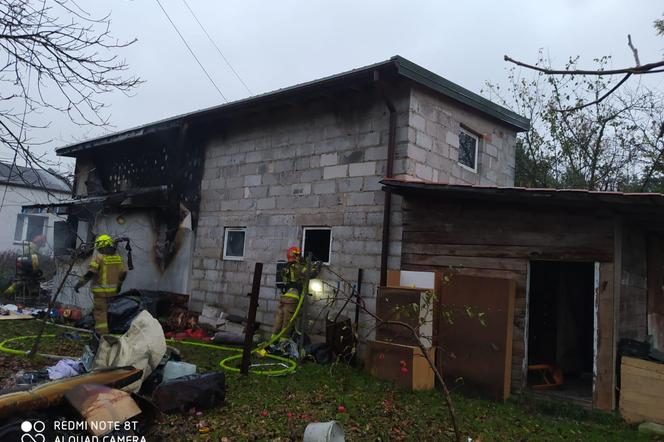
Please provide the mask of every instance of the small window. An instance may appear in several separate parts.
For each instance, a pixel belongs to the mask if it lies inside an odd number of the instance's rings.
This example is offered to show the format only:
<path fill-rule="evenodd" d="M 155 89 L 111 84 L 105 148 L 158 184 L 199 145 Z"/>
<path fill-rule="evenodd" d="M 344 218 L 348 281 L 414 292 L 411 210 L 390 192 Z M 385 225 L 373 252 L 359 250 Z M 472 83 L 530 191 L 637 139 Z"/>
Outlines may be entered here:
<path fill-rule="evenodd" d="M 330 264 L 331 238 L 331 228 L 325 227 L 303 227 L 303 258 L 311 254 L 313 261 L 320 261 L 325 264 Z"/>
<path fill-rule="evenodd" d="M 225 229 L 223 259 L 226 260 L 244 260 L 245 246 L 246 228 L 242 227 L 235 227 L 231 228 L 229 227 Z"/>
<path fill-rule="evenodd" d="M 477 172 L 477 158 L 479 141 L 478 137 L 462 129 L 459 134 L 459 154 L 458 161 L 460 165 L 473 171 Z"/>
<path fill-rule="evenodd" d="M 36 237 L 45 234 L 46 220 L 46 216 L 35 215 L 21 213 L 16 216 L 17 218 L 14 235 L 14 242 L 31 241 Z"/>

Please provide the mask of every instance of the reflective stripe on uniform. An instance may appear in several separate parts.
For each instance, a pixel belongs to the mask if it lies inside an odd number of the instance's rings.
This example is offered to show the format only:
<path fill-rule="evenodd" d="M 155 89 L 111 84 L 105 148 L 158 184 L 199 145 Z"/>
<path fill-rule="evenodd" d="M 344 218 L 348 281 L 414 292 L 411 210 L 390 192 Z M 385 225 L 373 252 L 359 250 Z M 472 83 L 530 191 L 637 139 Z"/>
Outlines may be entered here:
<path fill-rule="evenodd" d="M 286 292 L 287 293 L 282 294 L 282 297 L 286 297 L 298 300 L 300 299 L 300 295 L 299 294 L 296 290 L 292 289 L 291 289 Z"/>
<path fill-rule="evenodd" d="M 118 290 L 116 286 L 108 286 L 104 287 L 100 286 L 95 286 L 90 290 L 94 293 L 114 293 Z"/>

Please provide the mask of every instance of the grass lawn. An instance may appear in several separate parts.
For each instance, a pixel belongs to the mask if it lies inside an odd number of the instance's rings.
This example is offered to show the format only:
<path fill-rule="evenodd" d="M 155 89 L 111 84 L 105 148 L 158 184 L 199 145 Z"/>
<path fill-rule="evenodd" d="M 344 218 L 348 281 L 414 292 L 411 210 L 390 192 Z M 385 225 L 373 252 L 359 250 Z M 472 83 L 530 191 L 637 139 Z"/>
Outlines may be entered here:
<path fill-rule="evenodd" d="M 343 424 L 347 440 L 366 441 L 409 440 L 431 441 L 446 440 L 451 433 L 448 416 L 439 392 L 407 392 L 370 377 L 355 369 L 343 365 L 321 366 L 309 363 L 299 367 L 295 374 L 280 378 L 228 374 L 226 405 L 206 411 L 201 415 L 169 415 L 161 430 L 164 439 L 176 441 L 189 440 L 213 441 L 260 440 L 300 440 L 307 422 L 337 420 Z M 454 395 L 462 432 L 477 441 L 534 441 L 538 440 L 619 441 L 652 440 L 611 415 L 587 412 L 576 407 L 521 398 L 501 404 Z M 184 360 L 197 364 L 202 371 L 216 370 L 224 352 L 178 344 Z M 0 354 L 0 376 L 5 379 L 23 367 L 30 369 L 51 364 L 53 361 L 37 360 L 30 362 L 23 358 Z M 0 321 L 0 338 L 34 334 L 37 328 L 37 321 Z M 83 345 L 56 339 L 45 339 L 43 352 L 79 355 Z M 29 342 L 18 342 L 11 347 L 29 347 Z M 198 427 L 209 427 L 209 433 L 200 435 Z M 63 329 L 48 327 L 50 333 L 62 333 Z M 337 412 L 340 405 L 345 406 L 345 413 Z"/>

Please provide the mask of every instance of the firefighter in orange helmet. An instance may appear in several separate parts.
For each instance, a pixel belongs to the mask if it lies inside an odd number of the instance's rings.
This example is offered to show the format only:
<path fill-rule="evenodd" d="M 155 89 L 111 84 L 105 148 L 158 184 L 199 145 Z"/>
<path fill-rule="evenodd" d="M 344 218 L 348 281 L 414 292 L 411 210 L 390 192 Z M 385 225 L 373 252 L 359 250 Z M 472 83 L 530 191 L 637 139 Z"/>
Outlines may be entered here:
<path fill-rule="evenodd" d="M 289 322 L 294 314 L 303 292 L 303 286 L 305 277 L 308 270 L 301 256 L 301 251 L 299 247 L 294 246 L 289 248 L 287 252 L 287 259 L 288 263 L 282 270 L 282 280 L 284 284 L 282 288 L 282 293 L 276 315 L 272 333 L 274 338 L 283 328 L 288 326 Z M 320 263 L 316 263 L 309 273 L 310 278 L 319 272 L 320 267 Z"/>

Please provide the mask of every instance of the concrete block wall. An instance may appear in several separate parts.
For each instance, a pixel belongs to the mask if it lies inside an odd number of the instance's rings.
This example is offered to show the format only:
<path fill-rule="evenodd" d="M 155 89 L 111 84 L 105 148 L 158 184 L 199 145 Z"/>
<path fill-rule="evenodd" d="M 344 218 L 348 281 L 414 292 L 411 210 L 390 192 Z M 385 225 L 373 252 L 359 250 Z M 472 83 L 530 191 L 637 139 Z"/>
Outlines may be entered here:
<path fill-rule="evenodd" d="M 499 124 L 493 120 L 424 88 L 414 86 L 411 90 L 409 110 L 410 115 L 408 127 L 404 129 L 404 136 L 408 142 L 397 147 L 397 163 L 399 172 L 412 179 L 454 184 L 513 186 L 515 173 L 515 153 L 516 133 L 511 129 Z M 479 136 L 478 157 L 478 171 L 474 172 L 462 167 L 458 162 L 458 135 L 462 125 Z"/>
<path fill-rule="evenodd" d="M 200 213 L 193 261 L 191 309 L 199 312 L 205 303 L 216 304 L 235 314 L 246 315 L 254 262 L 264 262 L 262 286 L 257 320 L 270 326 L 279 297 L 275 286 L 276 261 L 285 259 L 287 247 L 302 244 L 302 226 L 327 226 L 332 228 L 331 268 L 350 281 L 355 282 L 358 268 L 364 268 L 363 296 L 374 298 L 379 277 L 384 194 L 379 183 L 385 174 L 389 114 L 383 101 L 368 95 L 344 101 L 342 105 L 330 102 L 312 104 L 305 108 L 296 107 L 266 116 L 234 122 L 212 137 L 207 145 L 202 183 Z M 222 260 L 224 227 L 246 227 L 245 259 L 241 261 Z M 394 196 L 394 206 L 390 267 L 399 268 L 401 254 L 400 199 Z M 399 133 L 407 125 L 409 94 L 406 88 L 397 98 Z M 321 276 L 334 287 L 337 278 L 325 269 Z"/>

